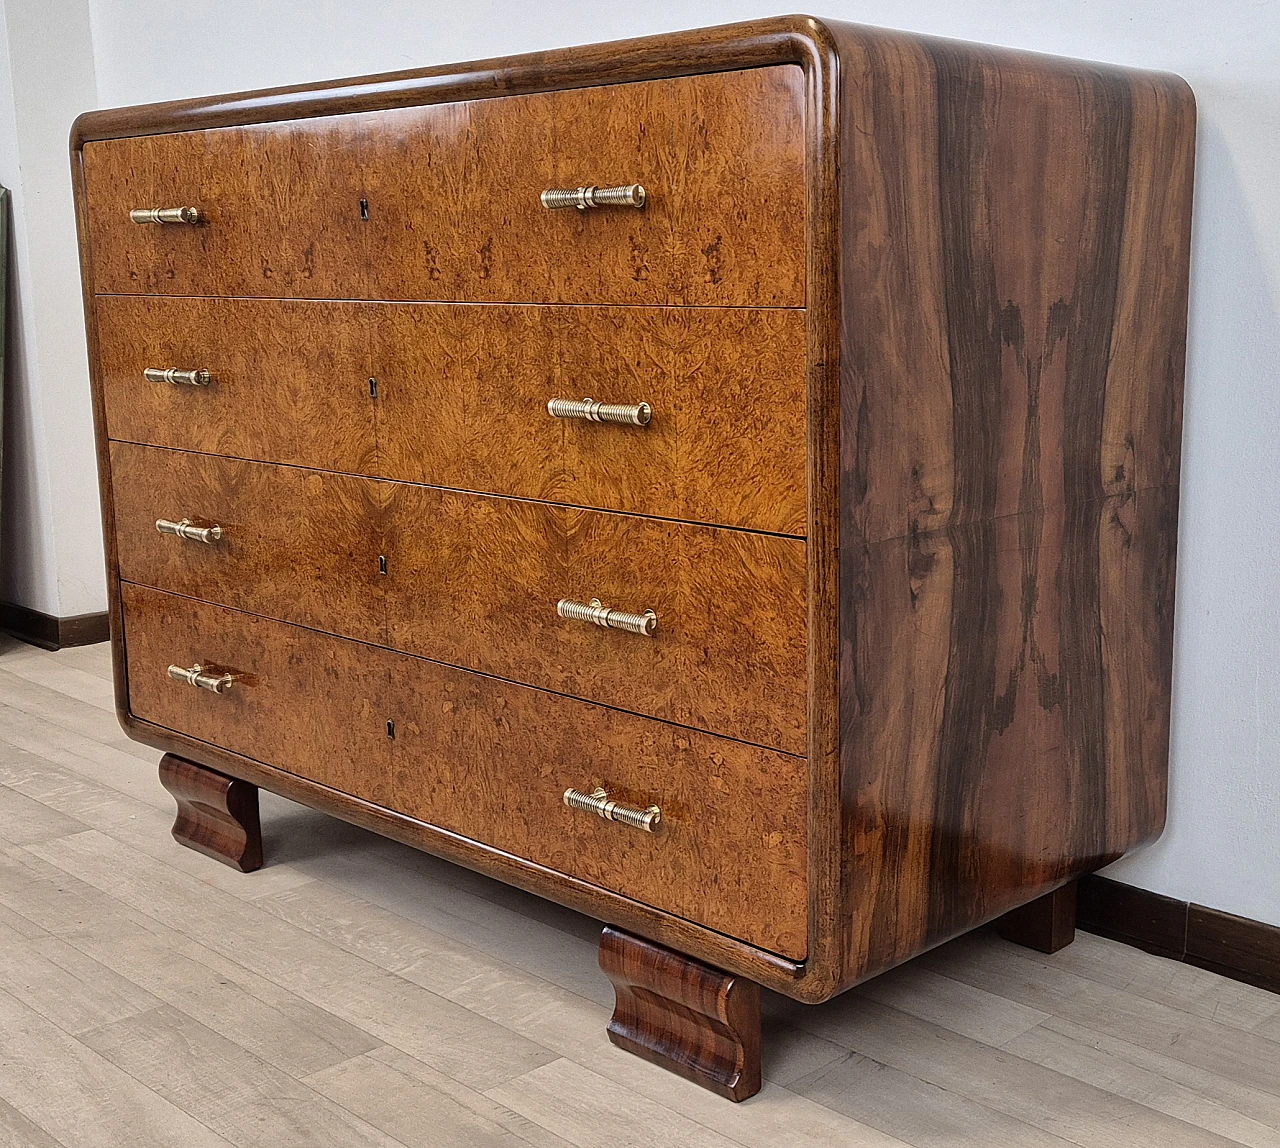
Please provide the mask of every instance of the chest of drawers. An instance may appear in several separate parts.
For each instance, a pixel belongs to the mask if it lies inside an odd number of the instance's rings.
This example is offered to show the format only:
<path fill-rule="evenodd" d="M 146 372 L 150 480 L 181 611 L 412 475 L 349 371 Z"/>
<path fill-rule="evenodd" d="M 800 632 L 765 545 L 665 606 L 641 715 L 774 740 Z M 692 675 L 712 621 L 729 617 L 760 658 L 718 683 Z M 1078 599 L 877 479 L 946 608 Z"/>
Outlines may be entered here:
<path fill-rule="evenodd" d="M 611 1039 L 738 1100 L 759 1088 L 759 985 L 815 1003 L 984 921 L 1042 947 L 1069 939 L 1072 882 L 1160 832 L 1165 804 L 1194 106 L 1180 79 L 790 16 L 692 33 L 328 84 L 85 114 L 71 140 L 101 473 L 119 718 L 130 735 L 165 752 L 160 778 L 178 800 L 177 839 L 248 871 L 262 863 L 255 790 L 261 785 L 605 920 L 600 962 L 618 991 Z"/>

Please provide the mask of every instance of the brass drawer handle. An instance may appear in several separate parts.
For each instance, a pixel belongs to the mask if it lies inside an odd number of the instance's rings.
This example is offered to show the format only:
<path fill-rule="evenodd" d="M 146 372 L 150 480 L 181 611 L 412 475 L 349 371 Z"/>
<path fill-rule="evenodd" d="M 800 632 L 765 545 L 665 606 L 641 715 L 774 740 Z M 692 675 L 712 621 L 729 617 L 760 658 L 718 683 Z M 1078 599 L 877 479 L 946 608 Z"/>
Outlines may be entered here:
<path fill-rule="evenodd" d="M 158 368 L 149 367 L 144 369 L 143 373 L 146 380 L 152 382 L 161 382 L 176 385 L 185 385 L 205 387 L 209 386 L 213 381 L 211 373 L 205 369 Z"/>
<path fill-rule="evenodd" d="M 573 207 L 582 210 L 607 206 L 626 206 L 639 208 L 644 206 L 646 199 L 645 188 L 639 184 L 603 188 L 592 186 L 579 187 L 575 189 L 547 189 L 542 192 L 540 198 L 544 208 L 559 209 Z"/>
<path fill-rule="evenodd" d="M 657 614 L 650 609 L 640 613 L 627 612 L 603 606 L 599 599 L 593 597 L 588 604 L 566 599 L 560 600 L 557 605 L 557 614 L 564 619 L 589 622 L 605 628 L 612 628 L 646 636 L 653 636 L 657 627 Z"/>
<path fill-rule="evenodd" d="M 223 694 L 229 691 L 237 679 L 236 675 L 229 672 L 216 672 L 198 664 L 188 669 L 177 665 L 169 665 L 168 670 L 169 677 L 177 681 L 218 694 Z"/>
<path fill-rule="evenodd" d="M 186 206 L 170 208 L 151 208 L 135 209 L 130 211 L 130 220 L 136 224 L 198 224 L 201 220 L 201 214 L 197 208 Z"/>
<path fill-rule="evenodd" d="M 188 518 L 176 522 L 159 518 L 156 522 L 156 528 L 159 533 L 208 544 L 212 544 L 224 538 L 223 528 L 216 524 L 206 527 L 195 526 Z"/>
<path fill-rule="evenodd" d="M 610 799 L 605 789 L 598 788 L 589 793 L 570 788 L 563 793 L 563 803 L 571 809 L 593 813 L 601 818 L 652 833 L 662 820 L 659 806 L 653 805 L 640 809 L 621 805 Z"/>
<path fill-rule="evenodd" d="M 582 401 L 553 398 L 547 404 L 548 412 L 552 417 L 582 419 L 598 423 L 616 423 L 640 426 L 648 425 L 653 414 L 649 403 L 627 404 L 606 404 L 586 397 Z"/>

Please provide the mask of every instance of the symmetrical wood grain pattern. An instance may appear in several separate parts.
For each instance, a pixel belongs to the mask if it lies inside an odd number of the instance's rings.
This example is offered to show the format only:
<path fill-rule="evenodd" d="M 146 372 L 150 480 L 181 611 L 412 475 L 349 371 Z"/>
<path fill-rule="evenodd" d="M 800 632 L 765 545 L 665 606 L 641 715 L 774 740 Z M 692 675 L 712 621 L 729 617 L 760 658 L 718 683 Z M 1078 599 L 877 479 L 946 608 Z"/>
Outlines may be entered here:
<path fill-rule="evenodd" d="M 387 112 L 87 143 L 83 149 L 96 291 L 103 293 L 468 301 L 588 302 L 791 307 L 804 305 L 803 77 L 796 67 L 778 67 L 465 103 L 433 104 Z M 545 188 L 642 183 L 649 194 L 643 209 L 546 210 L 538 198 Z M 196 226 L 138 226 L 128 220 L 133 207 L 194 205 L 208 217 Z"/>
<path fill-rule="evenodd" d="M 1050 955 L 1072 943 L 1075 933 L 1078 883 L 1073 881 L 1004 915 L 997 921 L 997 929 L 1004 939 Z"/>
<path fill-rule="evenodd" d="M 742 977 L 723 972 L 631 934 L 606 926 L 601 935 L 599 964 L 615 988 L 616 1004 L 607 1032 L 610 1040 L 616 1045 L 679 1074 L 731 1100 L 743 1101 L 761 1089 L 761 1031 L 759 986 Z"/>
<path fill-rule="evenodd" d="M 102 373 L 109 433 L 112 439 L 796 535 L 806 533 L 804 313 L 792 310 L 375 304 L 114 296 L 100 297 Z M 650 403 L 654 417 L 645 428 L 552 419 L 546 402 L 553 397 Z M 215 380 L 208 388 L 145 382 L 146 366 L 207 368 Z"/>
<path fill-rule="evenodd" d="M 845 324 L 842 330 L 841 565 L 841 751 L 846 865 L 844 981 L 856 981 L 1115 858 L 1162 829 L 1164 814 L 1194 108 L 1179 79 L 896 35 L 835 30 L 850 77 L 841 122 L 851 190 L 843 196 Z"/>
<path fill-rule="evenodd" d="M 171 833 L 178 842 L 246 873 L 261 868 L 263 861 L 257 787 L 248 782 L 223 775 L 171 754 L 165 754 L 159 765 L 160 782 L 175 798 L 179 810 Z"/>
<path fill-rule="evenodd" d="M 622 511 L 668 516 L 723 514 L 724 524 L 805 536 L 808 700 L 805 814 L 788 813 L 786 841 L 805 823 L 807 926 L 803 963 L 701 917 L 714 894 L 682 917 L 355 797 L 130 713 L 121 637 L 117 686 L 123 720 L 132 735 L 442 853 L 805 1001 L 819 1001 L 948 937 L 1035 899 L 1157 833 L 1163 821 L 1194 106 L 1180 79 L 790 16 L 685 34 L 353 81 L 88 115 L 76 123 L 73 148 L 100 442 L 108 441 L 94 276 L 115 276 L 123 292 L 181 293 L 194 275 L 223 275 L 227 262 L 159 249 L 138 280 L 95 222 L 108 166 L 178 138 L 273 136 L 272 122 L 306 122 L 315 133 L 356 121 L 357 152 L 377 136 L 380 169 L 360 185 L 372 209 L 362 232 L 414 259 L 385 270 L 386 297 L 560 302 L 608 284 L 608 303 L 727 305 L 804 308 L 807 517 L 802 531 L 768 522 L 764 468 L 735 505 L 732 468 L 714 478 L 715 495 L 681 494 L 630 468 L 589 480 Z M 656 214 L 536 215 L 528 227 L 564 226 L 567 244 L 531 248 L 526 279 L 552 293 L 516 296 L 506 254 L 520 227 L 483 249 L 495 202 L 474 202 L 474 180 L 453 194 L 427 151 L 405 155 L 404 134 L 491 125 L 510 107 L 515 129 L 532 131 L 518 106 L 592 109 L 585 118 L 554 112 L 568 145 L 634 158 L 634 125 L 609 122 L 619 150 L 596 146 L 612 109 L 643 109 L 648 86 L 681 95 L 653 123 L 675 134 L 693 122 L 722 124 L 683 158 L 703 181 L 680 192 L 699 211 L 659 240 L 638 230 Z M 760 112 L 757 140 L 778 162 L 759 171 L 771 218 L 762 230 L 753 198 L 706 209 L 707 182 L 734 140 L 727 104 Z M 383 219 L 376 204 L 406 183 L 437 187 L 441 220 L 464 198 L 480 224 L 476 242 L 443 225 L 434 281 L 420 203 Z M 322 295 L 342 220 L 310 263 L 253 240 L 288 288 L 253 286 L 257 296 Z M 612 348 L 600 369 L 623 367 L 646 343 L 613 337 L 585 307 L 586 335 L 530 335 L 531 346 Z M 398 332 L 369 341 L 368 360 L 394 379 Z M 752 354 L 720 377 L 782 377 L 781 363 Z M 552 467 L 556 448 L 529 436 L 509 448 Z M 695 228 L 732 217 L 718 256 Z M 104 486 L 110 570 L 115 574 L 115 504 Z M 294 180 L 291 136 L 280 132 L 280 175 Z M 618 308 L 619 330 L 640 331 L 647 315 Z M 748 341 L 723 327 L 712 358 Z M 353 194 L 346 177 L 328 181 L 334 204 Z M 391 441 L 375 408 L 374 453 Z M 477 136 L 468 172 L 490 162 Z M 706 277 L 713 257 L 728 269 L 718 285 Z M 803 241 L 803 274 L 784 253 Z M 399 293 L 426 278 L 439 294 Z M 443 420 L 459 422 L 465 410 L 441 404 Z M 740 316 L 742 332 L 763 321 L 759 311 Z M 530 313 L 507 312 L 517 333 Z M 698 367 L 699 385 L 723 386 Z M 565 446 L 560 473 L 575 474 Z"/>
<path fill-rule="evenodd" d="M 124 588 L 131 707 L 138 718 L 207 741 L 353 796 L 722 931 L 793 959 L 805 956 L 807 923 L 806 850 L 803 813 L 808 783 L 803 759 L 703 734 L 128 584 Z M 590 792 L 598 785 L 624 804 L 660 805 L 663 820 L 655 833 L 647 833 L 566 808 L 561 798 L 568 787 Z M 241 675 L 230 691 L 220 696 L 173 681 L 166 672 L 170 663 L 213 665 Z"/>
<path fill-rule="evenodd" d="M 805 544 L 799 540 L 367 480 L 342 475 L 115 443 L 112 452 L 121 578 L 350 637 L 796 753 L 805 753 Z M 560 618 L 555 607 L 562 597 L 586 602 L 595 597 L 622 610 L 656 610 L 659 628 L 651 638 Z M 157 533 L 156 518 L 222 526 L 224 538 L 212 545 Z"/>

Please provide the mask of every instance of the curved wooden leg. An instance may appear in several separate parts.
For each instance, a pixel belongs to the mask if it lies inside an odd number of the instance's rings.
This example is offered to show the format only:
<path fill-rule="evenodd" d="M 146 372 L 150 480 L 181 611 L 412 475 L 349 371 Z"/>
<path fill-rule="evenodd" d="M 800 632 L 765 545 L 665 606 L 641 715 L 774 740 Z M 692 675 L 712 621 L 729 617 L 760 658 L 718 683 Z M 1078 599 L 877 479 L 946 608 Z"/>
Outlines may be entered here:
<path fill-rule="evenodd" d="M 609 1039 L 617 1046 L 679 1074 L 731 1100 L 741 1101 L 759 1092 L 761 1085 L 761 1034 L 759 985 L 716 969 L 664 947 L 610 927 L 603 928 L 598 961 L 615 988 L 616 1007 L 608 1028 Z"/>
<path fill-rule="evenodd" d="M 257 786 L 226 776 L 171 754 L 165 754 L 159 765 L 160 782 L 176 800 L 179 811 L 171 833 L 179 843 L 201 852 L 243 872 L 250 872 L 261 867 L 263 863 Z"/>
<path fill-rule="evenodd" d="M 1005 940 L 1051 955 L 1073 942 L 1075 933 L 1077 894 L 1077 882 L 1072 882 L 999 918 L 996 923 L 997 930 Z"/>

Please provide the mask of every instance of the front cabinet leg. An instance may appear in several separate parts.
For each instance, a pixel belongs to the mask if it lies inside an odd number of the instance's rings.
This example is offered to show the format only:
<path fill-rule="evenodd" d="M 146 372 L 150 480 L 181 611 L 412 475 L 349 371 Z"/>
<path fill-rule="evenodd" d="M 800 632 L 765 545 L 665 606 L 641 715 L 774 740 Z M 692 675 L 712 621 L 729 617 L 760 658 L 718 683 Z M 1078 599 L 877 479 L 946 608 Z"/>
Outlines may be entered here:
<path fill-rule="evenodd" d="M 996 927 L 1000 935 L 1008 941 L 1048 954 L 1054 953 L 1072 943 L 1075 933 L 1077 898 L 1077 882 L 1073 881 L 1052 892 L 1014 910 L 997 920 Z"/>
<path fill-rule="evenodd" d="M 160 782 L 176 800 L 178 810 L 172 833 L 175 840 L 243 872 L 251 872 L 261 867 L 263 862 L 257 786 L 232 778 L 171 754 L 165 754 L 159 765 Z"/>
<path fill-rule="evenodd" d="M 682 1076 L 735 1102 L 749 1098 L 761 1089 L 761 1033 L 759 985 L 715 968 L 656 944 L 606 925 L 601 936 L 599 964 L 615 988 L 616 1006 L 607 1031 L 610 1040 L 616 1045 Z"/>

